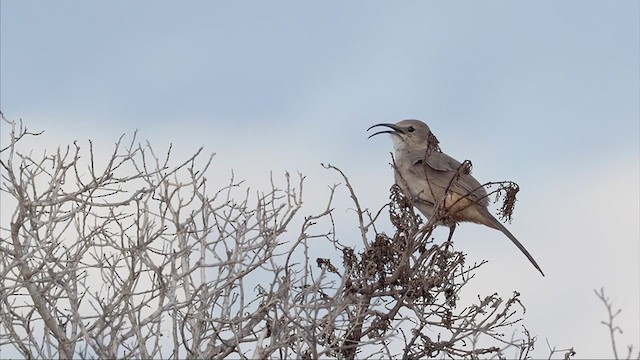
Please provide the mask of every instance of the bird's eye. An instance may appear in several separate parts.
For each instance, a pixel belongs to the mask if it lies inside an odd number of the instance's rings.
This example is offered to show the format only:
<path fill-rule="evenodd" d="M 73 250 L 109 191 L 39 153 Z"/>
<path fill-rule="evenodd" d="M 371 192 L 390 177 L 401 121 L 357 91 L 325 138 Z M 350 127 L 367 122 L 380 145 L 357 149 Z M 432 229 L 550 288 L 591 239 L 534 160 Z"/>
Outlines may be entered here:
<path fill-rule="evenodd" d="M 407 129 L 409 133 L 410 132 L 414 132 L 415 130 L 416 129 L 412 126 L 411 126 Z"/>

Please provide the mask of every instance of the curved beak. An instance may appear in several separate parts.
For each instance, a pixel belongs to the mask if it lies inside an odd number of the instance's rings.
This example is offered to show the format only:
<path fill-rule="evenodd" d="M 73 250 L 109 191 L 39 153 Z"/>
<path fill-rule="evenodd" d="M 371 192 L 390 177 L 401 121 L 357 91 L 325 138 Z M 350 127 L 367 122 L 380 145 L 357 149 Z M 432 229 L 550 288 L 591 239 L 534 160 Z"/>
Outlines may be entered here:
<path fill-rule="evenodd" d="M 377 132 L 369 136 L 368 138 L 370 138 L 376 135 L 383 134 L 388 134 L 397 135 L 404 134 L 404 131 L 399 127 L 394 124 L 386 123 L 379 123 L 381 124 L 376 124 L 368 128 L 367 131 L 371 130 L 372 128 L 377 127 L 383 126 L 391 129 L 393 130 L 386 130 Z"/>

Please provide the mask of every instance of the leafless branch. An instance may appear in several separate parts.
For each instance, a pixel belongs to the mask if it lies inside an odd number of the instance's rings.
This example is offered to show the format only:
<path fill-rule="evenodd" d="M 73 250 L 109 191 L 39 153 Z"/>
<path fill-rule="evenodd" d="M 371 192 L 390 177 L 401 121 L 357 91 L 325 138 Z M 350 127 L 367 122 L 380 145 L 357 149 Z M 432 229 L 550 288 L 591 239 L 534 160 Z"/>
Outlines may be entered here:
<path fill-rule="evenodd" d="M 621 313 L 622 309 L 613 310 L 613 302 L 605 295 L 604 288 L 600 288 L 600 290 L 595 290 L 593 291 L 606 307 L 608 315 L 608 320 L 600 322 L 608 328 L 613 353 L 615 360 L 620 359 L 617 348 L 616 343 L 616 333 L 621 334 L 623 333 L 622 329 L 614 324 L 615 318 Z M 627 353 L 625 357 L 626 360 L 632 359 L 633 353 L 633 345 L 627 345 Z M 635 359 L 640 359 L 640 350 L 636 355 Z"/>
<path fill-rule="evenodd" d="M 502 333 L 519 326 L 525 309 L 517 292 L 505 299 L 497 294 L 481 296 L 472 304 L 460 304 L 460 294 L 482 264 L 465 264 L 465 255 L 448 242 L 436 243 L 431 232 L 438 217 L 425 223 L 396 185 L 391 188 L 389 203 L 372 212 L 363 206 L 345 172 L 331 165 L 322 165 L 338 173 L 353 203 L 360 241 L 345 243 L 337 236 L 333 214 L 337 185 L 329 187 L 326 206 L 318 213 L 302 215 L 304 176 L 271 177 L 269 190 L 252 190 L 232 174 L 226 186 L 212 186 L 218 176 L 211 168 L 215 154 L 203 158 L 203 148 L 177 162 L 172 147 L 160 153 L 147 142 L 139 142 L 136 135 L 119 137 L 110 153 L 81 142 L 38 155 L 22 146 L 26 137 L 41 135 L 3 117 L 4 125 L 10 128 L 8 145 L 0 150 L 2 204 L 12 204 L 10 222 L 0 224 L 0 347 L 24 358 L 304 358 L 459 358 L 502 357 L 513 349 L 521 359 L 528 358 L 536 339 L 524 328 L 506 339 Z M 379 231 L 376 225 L 387 213 L 393 229 L 389 235 Z"/>

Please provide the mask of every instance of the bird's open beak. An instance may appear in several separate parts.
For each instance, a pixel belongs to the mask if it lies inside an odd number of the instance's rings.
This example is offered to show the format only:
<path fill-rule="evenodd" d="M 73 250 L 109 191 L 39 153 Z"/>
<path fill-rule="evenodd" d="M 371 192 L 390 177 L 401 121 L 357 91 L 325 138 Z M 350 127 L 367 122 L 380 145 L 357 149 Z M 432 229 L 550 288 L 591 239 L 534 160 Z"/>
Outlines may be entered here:
<path fill-rule="evenodd" d="M 389 128 L 393 130 L 386 130 L 377 132 L 369 136 L 368 138 L 370 138 L 376 135 L 381 134 L 388 134 L 397 135 L 404 134 L 404 131 L 399 127 L 394 124 L 386 123 L 382 123 L 371 126 L 366 130 L 368 131 L 372 129 L 372 128 L 382 126 Z"/>

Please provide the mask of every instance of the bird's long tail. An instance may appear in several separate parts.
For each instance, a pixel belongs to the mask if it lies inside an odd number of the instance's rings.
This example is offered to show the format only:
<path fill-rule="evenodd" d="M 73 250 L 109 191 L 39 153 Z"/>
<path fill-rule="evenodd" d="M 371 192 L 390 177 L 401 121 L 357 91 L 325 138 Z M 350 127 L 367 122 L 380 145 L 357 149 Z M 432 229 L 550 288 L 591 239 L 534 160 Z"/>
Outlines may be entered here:
<path fill-rule="evenodd" d="M 484 216 L 488 221 L 484 224 L 502 232 L 514 243 L 540 273 L 545 276 L 543 272 L 540 267 L 532 256 L 526 249 L 509 230 L 492 215 L 487 209 Z"/>

